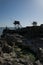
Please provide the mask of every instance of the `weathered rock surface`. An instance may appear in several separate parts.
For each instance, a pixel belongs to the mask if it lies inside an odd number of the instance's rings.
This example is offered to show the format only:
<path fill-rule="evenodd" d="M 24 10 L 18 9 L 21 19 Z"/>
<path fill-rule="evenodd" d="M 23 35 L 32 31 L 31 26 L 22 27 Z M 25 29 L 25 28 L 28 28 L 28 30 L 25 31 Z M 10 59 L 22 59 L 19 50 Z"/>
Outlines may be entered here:
<path fill-rule="evenodd" d="M 43 48 L 40 48 L 41 46 L 40 45 L 36 45 L 37 42 L 37 40 L 33 40 L 33 41 L 32 40 L 28 40 L 22 36 L 20 35 L 15 33 L 14 34 L 5 34 L 2 40 L 2 38 L 0 39 L 0 65 L 34 65 L 35 63 L 36 65 L 42 65 L 42 62 L 43 62 Z M 39 61 L 35 61 L 36 60 L 36 57 L 33 52 L 37 52 L 37 57 L 38 57 Z M 33 51 L 33 52 L 30 51 Z M 43 47 L 43 46 L 42 47 Z M 40 58 L 39 58 L 40 57 Z M 41 62 L 41 63 L 40 63 Z"/>
<path fill-rule="evenodd" d="M 36 65 L 43 65 L 43 64 L 40 64 L 42 63 L 38 60 L 33 64 Z"/>

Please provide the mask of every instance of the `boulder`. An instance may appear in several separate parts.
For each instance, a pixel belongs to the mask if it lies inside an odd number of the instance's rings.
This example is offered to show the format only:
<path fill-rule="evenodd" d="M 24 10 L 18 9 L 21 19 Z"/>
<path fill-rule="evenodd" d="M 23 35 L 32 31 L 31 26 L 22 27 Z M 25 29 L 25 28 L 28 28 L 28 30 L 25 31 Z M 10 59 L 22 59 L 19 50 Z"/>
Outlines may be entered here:
<path fill-rule="evenodd" d="M 8 53 L 12 52 L 12 48 L 13 47 L 4 45 L 2 49 L 3 53 Z"/>
<path fill-rule="evenodd" d="M 37 61 L 35 61 L 34 65 L 43 65 L 38 59 Z"/>

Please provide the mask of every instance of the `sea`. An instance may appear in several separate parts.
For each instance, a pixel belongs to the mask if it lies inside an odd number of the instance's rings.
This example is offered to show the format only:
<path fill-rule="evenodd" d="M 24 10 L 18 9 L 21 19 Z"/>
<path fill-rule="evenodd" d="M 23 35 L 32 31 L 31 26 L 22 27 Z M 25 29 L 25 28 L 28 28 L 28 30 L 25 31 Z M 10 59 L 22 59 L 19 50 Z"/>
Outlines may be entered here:
<path fill-rule="evenodd" d="M 2 35 L 3 31 L 5 28 L 6 27 L 0 27 L 0 37 Z M 15 28 L 13 27 L 7 27 L 12 30 Z"/>

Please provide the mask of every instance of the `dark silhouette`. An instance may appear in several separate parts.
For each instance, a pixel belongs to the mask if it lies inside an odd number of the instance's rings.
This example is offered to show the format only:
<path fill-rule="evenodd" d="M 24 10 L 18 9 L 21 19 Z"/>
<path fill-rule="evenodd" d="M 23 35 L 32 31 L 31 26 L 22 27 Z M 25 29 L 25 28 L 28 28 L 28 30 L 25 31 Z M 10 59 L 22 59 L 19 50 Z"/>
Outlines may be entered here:
<path fill-rule="evenodd" d="M 17 29 L 21 28 L 21 26 L 20 21 L 14 21 L 14 23 L 13 23 L 15 27 L 15 29 Z"/>
<path fill-rule="evenodd" d="M 32 25 L 35 26 L 37 26 L 37 22 L 33 21 Z"/>

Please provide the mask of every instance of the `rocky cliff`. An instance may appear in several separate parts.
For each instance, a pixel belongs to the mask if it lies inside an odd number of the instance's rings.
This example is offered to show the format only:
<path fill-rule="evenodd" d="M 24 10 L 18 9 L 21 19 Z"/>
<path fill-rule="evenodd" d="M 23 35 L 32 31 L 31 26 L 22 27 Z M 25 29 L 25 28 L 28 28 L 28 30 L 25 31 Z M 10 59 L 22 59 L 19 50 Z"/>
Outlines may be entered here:
<path fill-rule="evenodd" d="M 37 38 L 37 39 L 36 38 L 34 39 L 32 38 L 32 39 L 30 39 L 29 38 L 27 39 L 27 37 L 24 34 L 22 34 L 18 31 L 17 33 L 16 31 L 13 31 L 8 29 L 3 31 L 3 33 L 0 39 L 0 65 L 43 65 L 43 38 Z M 21 32 L 23 32 L 21 31 Z M 19 33 L 18 32 L 19 32 Z M 19 33 L 20 33 L 20 34 Z"/>

